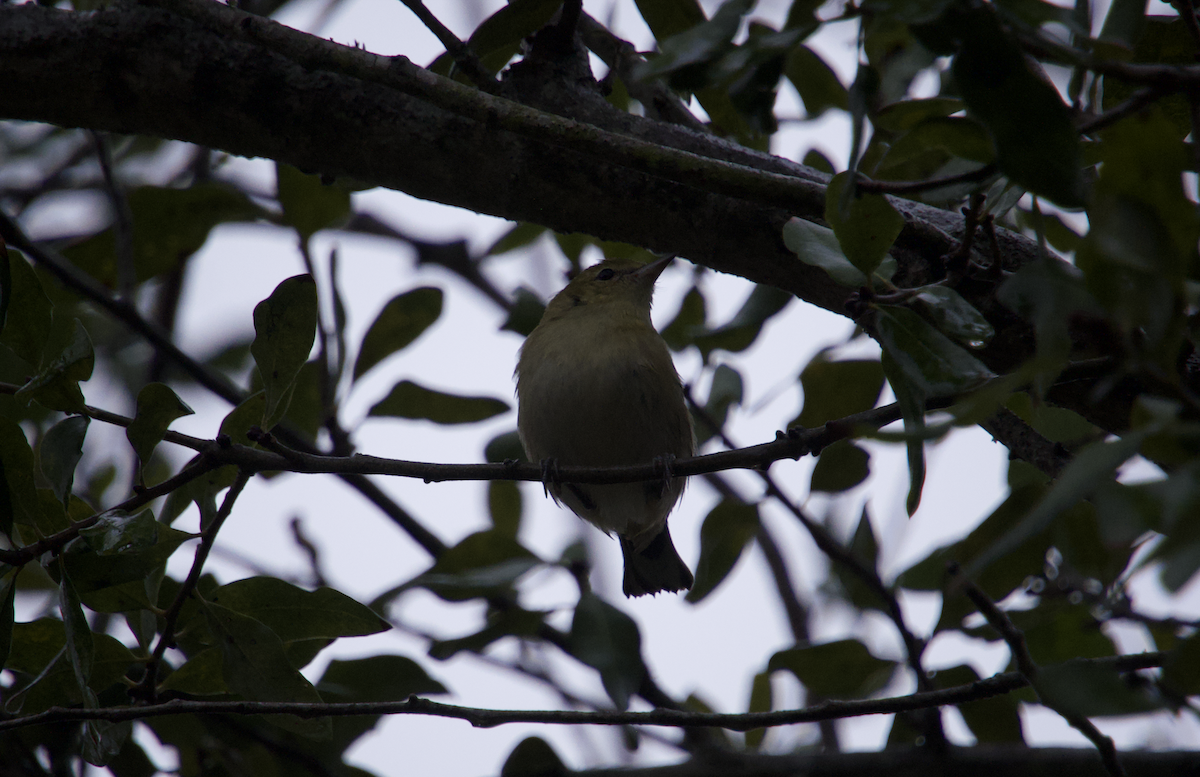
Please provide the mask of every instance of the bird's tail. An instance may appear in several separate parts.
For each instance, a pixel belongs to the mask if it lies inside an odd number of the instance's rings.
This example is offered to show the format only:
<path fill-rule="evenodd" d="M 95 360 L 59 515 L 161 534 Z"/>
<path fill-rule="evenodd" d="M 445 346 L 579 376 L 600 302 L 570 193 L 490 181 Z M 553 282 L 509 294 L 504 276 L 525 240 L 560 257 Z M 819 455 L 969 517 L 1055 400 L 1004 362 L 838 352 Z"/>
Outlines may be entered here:
<path fill-rule="evenodd" d="M 694 580 L 692 573 L 677 553 L 670 536 L 668 528 L 664 522 L 662 529 L 646 547 L 639 551 L 626 537 L 619 537 L 624 558 L 624 571 L 623 590 L 627 598 L 666 591 L 673 592 L 692 588 Z"/>

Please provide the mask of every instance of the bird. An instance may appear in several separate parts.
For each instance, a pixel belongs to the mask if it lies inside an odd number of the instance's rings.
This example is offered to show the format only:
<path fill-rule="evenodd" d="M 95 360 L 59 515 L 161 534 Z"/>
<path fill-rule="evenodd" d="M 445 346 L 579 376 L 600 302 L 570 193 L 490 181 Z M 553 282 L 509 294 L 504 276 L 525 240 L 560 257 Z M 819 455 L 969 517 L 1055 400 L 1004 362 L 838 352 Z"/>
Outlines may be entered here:
<path fill-rule="evenodd" d="M 624 562 L 623 593 L 628 597 L 690 589 L 695 579 L 675 548 L 667 526 L 668 516 L 682 494 L 686 479 L 669 475 L 671 460 L 695 455 L 696 444 L 692 418 L 686 406 L 682 384 L 665 341 L 652 325 L 650 311 L 656 279 L 675 257 L 667 256 L 644 266 L 631 259 L 609 258 L 580 272 L 549 302 L 541 319 L 520 350 L 516 370 L 519 436 L 530 462 L 542 462 L 545 486 L 551 497 L 620 542 Z M 664 477 L 651 481 L 602 485 L 558 482 L 554 474 L 556 465 L 607 466 L 644 464 L 653 462 L 664 464 Z"/>

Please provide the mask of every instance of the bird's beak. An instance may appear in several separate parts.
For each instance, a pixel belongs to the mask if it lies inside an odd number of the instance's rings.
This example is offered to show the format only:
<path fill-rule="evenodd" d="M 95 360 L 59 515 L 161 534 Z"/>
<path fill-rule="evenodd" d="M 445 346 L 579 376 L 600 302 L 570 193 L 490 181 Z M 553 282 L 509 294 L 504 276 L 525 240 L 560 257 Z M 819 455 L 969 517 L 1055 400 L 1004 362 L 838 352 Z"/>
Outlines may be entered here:
<path fill-rule="evenodd" d="M 674 261 L 677 256 L 676 254 L 669 254 L 650 263 L 636 270 L 633 274 L 641 281 L 653 284 L 665 269 Z"/>

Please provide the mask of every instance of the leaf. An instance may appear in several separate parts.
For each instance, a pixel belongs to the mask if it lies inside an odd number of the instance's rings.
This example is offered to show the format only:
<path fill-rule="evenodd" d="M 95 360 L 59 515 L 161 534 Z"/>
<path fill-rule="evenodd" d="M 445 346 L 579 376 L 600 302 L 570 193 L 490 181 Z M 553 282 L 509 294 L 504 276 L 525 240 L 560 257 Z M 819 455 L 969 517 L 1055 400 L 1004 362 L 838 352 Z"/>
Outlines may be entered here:
<path fill-rule="evenodd" d="M 659 54 L 635 69 L 635 77 L 642 81 L 670 75 L 669 82 L 673 88 L 693 90 L 707 86 L 703 66 L 715 60 L 731 48 L 733 39 L 740 27 L 742 18 L 751 8 L 752 0 L 725 0 L 710 20 L 689 26 L 667 38 L 659 38 Z"/>
<path fill-rule="evenodd" d="M 754 342 L 766 321 L 783 310 L 794 297 L 791 293 L 763 284 L 758 284 L 735 315 L 726 323 L 696 336 L 694 340 L 706 361 L 712 351 L 720 349 L 732 352 L 739 352 L 746 349 Z"/>
<path fill-rule="evenodd" d="M 784 67 L 784 72 L 789 80 L 797 90 L 803 102 L 807 118 L 815 119 L 831 108 L 846 110 L 848 106 L 848 97 L 846 87 L 841 83 L 836 74 L 824 60 L 809 47 L 802 45 L 796 45 L 789 49 Z"/>
<path fill-rule="evenodd" d="M 816 428 L 828 422 L 874 408 L 883 389 L 884 375 L 881 363 L 876 360 L 851 360 L 829 361 L 823 353 L 811 360 L 799 377 L 803 391 L 803 407 L 801 413 L 789 423 L 789 427 L 799 425 L 805 428 Z"/>
<path fill-rule="evenodd" d="M 682 299 L 679 310 L 671 321 L 660 333 L 671 349 L 675 351 L 680 351 L 694 343 L 694 335 L 704 331 L 706 320 L 706 301 L 698 287 L 693 286 Z"/>
<path fill-rule="evenodd" d="M 493 530 L 471 534 L 453 547 L 446 550 L 428 570 L 412 580 L 407 586 L 423 586 L 446 601 L 464 601 L 498 594 L 507 589 L 523 574 L 541 563 L 540 559 L 511 537 Z"/>
<path fill-rule="evenodd" d="M 753 677 L 747 712 L 751 713 L 770 712 L 773 707 L 773 697 L 770 672 L 760 672 Z M 756 749 L 760 748 L 767 732 L 765 728 L 748 730 L 745 734 L 745 743 L 747 748 Z"/>
<path fill-rule="evenodd" d="M 109 511 L 96 524 L 81 532 L 82 541 L 69 545 L 62 557 L 83 601 L 89 608 L 101 612 L 129 611 L 154 605 L 146 596 L 145 579 L 156 573 L 181 544 L 195 536 L 175 529 L 155 520 L 152 511 L 146 510 L 131 516 L 122 511 Z"/>
<path fill-rule="evenodd" d="M 303 241 L 307 241 L 316 231 L 342 225 L 351 214 L 351 199 L 349 191 L 335 184 L 325 185 L 318 175 L 306 175 L 290 165 L 276 162 L 277 198 L 283 210 L 283 221 L 295 229 Z"/>
<path fill-rule="evenodd" d="M 532 244 L 546 232 L 546 227 L 528 222 L 520 222 L 515 224 L 499 238 L 484 252 L 483 256 L 494 256 L 501 255 Z"/>
<path fill-rule="evenodd" d="M 90 379 L 94 367 L 95 359 L 92 343 L 80 320 L 75 319 L 72 339 L 54 360 L 16 392 L 16 396 L 26 402 L 33 399 L 48 409 L 69 412 L 82 412 L 84 408 L 84 399 L 78 383 Z"/>
<path fill-rule="evenodd" d="M 428 389 L 405 379 L 396 384 L 385 398 L 371 407 L 367 415 L 375 417 L 385 416 L 402 418 L 427 420 L 440 424 L 457 424 L 478 422 L 506 412 L 510 409 L 509 405 L 501 400 L 489 397 L 453 395 Z"/>
<path fill-rule="evenodd" d="M 513 294 L 513 301 L 507 318 L 500 328 L 503 331 L 511 331 L 524 336 L 528 336 L 540 322 L 545 310 L 545 303 L 533 292 L 523 286 L 517 288 Z"/>
<path fill-rule="evenodd" d="M 658 41 L 662 41 L 672 36 L 683 32 L 705 22 L 706 17 L 697 0 L 635 0 L 639 13 Z"/>
<path fill-rule="evenodd" d="M 6 667 L 12 644 L 12 639 L 15 620 L 15 607 L 16 579 L 21 570 L 13 570 L 0 579 L 0 667 Z"/>
<path fill-rule="evenodd" d="M 5 669 L 23 676 L 25 682 L 37 681 L 6 697 L 7 711 L 31 714 L 43 711 L 52 706 L 78 706 L 84 701 L 77 682 L 74 670 L 66 656 L 66 639 L 63 621 L 56 618 L 42 618 L 31 622 L 14 624 L 11 650 Z M 109 635 L 90 632 L 92 639 L 92 661 L 89 685 L 91 692 L 100 693 L 118 683 L 138 660 L 125 646 Z"/>
<path fill-rule="evenodd" d="M 194 414 L 193 410 L 177 396 L 171 388 L 161 383 L 148 383 L 138 393 L 135 418 L 126 430 L 126 436 L 138 457 L 142 471 L 146 467 L 154 450 L 163 438 L 171 423 L 178 418 Z"/>
<path fill-rule="evenodd" d="M 718 434 L 725 422 L 731 405 L 740 404 L 743 398 L 743 382 L 740 374 L 728 365 L 720 364 L 714 372 L 708 398 L 705 403 L 703 417 L 698 416 L 693 419 L 696 430 L 696 447 L 698 448 Z M 716 424 L 716 428 L 712 428 L 710 421 Z"/>
<path fill-rule="evenodd" d="M 640 635 L 636 623 L 627 615 L 592 593 L 584 593 L 576 607 L 568 639 L 570 653 L 583 663 L 599 671 L 603 686 L 616 707 L 622 711 L 628 708 L 629 699 L 641 686 L 646 670 L 640 652 Z"/>
<path fill-rule="evenodd" d="M 979 744 L 1024 744 L 1024 740 L 1019 712 L 1019 702 L 1010 693 L 961 703 L 956 706 Z M 963 664 L 958 666 L 937 670 L 933 678 L 938 689 L 945 689 L 977 682 L 981 679 L 977 672 L 969 665 Z"/>
<path fill-rule="evenodd" d="M 521 42 L 546 25 L 562 3 L 557 0 L 514 0 L 501 8 L 478 25 L 467 42 L 486 70 L 493 75 L 499 72 L 520 49 Z M 429 68 L 442 75 L 448 74 L 455 65 L 453 58 L 448 54 L 442 54 Z"/>
<path fill-rule="evenodd" d="M 805 263 L 822 269 L 839 285 L 855 288 L 867 286 L 867 276 L 846 257 L 833 230 L 797 217 L 791 217 L 785 225 L 783 231 L 783 239 L 787 248 L 798 256 Z"/>
<path fill-rule="evenodd" d="M 77 686 L 87 708 L 96 708 L 98 703 L 88 684 L 91 676 L 94 656 L 93 634 L 71 580 L 59 558 L 61 578 L 59 592 L 59 607 L 63 620 L 66 654 L 74 674 Z"/>
<path fill-rule="evenodd" d="M 864 698 L 880 690 L 889 683 L 897 667 L 895 662 L 882 660 L 872 656 L 867 647 L 857 640 L 848 639 L 779 651 L 773 655 L 768 664 L 768 672 L 784 670 L 791 671 L 810 693 L 829 699 Z"/>
<path fill-rule="evenodd" d="M 495 480 L 488 483 L 488 501 L 489 515 L 494 530 L 515 539 L 519 531 L 522 514 L 522 495 L 516 482 Z"/>
<path fill-rule="evenodd" d="M 741 556 L 745 548 L 754 538 L 759 528 L 758 506 L 725 499 L 709 512 L 701 526 L 701 548 L 695 583 L 685 598 L 691 604 L 698 603 L 708 596 L 728 575 Z"/>
<path fill-rule="evenodd" d="M 1061 513 L 1089 495 L 1104 482 L 1111 480 L 1116 469 L 1136 453 L 1148 433 L 1146 430 L 1138 430 L 1112 442 L 1093 443 L 1080 450 L 1063 471 L 1053 486 L 1036 507 L 994 542 L 989 550 L 974 560 L 967 570 L 968 576 L 974 578 L 991 563 L 1020 546 L 1028 539 L 1046 529 Z"/>
<path fill-rule="evenodd" d="M 513 750 L 505 761 L 499 777 L 550 777 L 567 774 L 566 766 L 547 742 L 539 737 L 531 736 L 522 740 Z"/>
<path fill-rule="evenodd" d="M 315 686 L 325 702 L 371 702 L 402 701 L 414 694 L 426 695 L 448 693 L 441 683 L 429 676 L 421 666 L 411 659 L 397 655 L 378 655 L 352 660 L 332 660 Z M 374 728 L 382 715 L 362 715 L 358 716 L 341 716 L 333 719 L 333 750 L 341 754 L 358 738 Z"/>
<path fill-rule="evenodd" d="M 213 228 L 226 222 L 254 220 L 267 214 L 232 184 L 212 182 L 193 185 L 185 189 L 153 186 L 141 186 L 129 190 L 126 197 L 133 222 L 132 249 L 136 279 L 139 283 L 175 270 L 206 243 Z M 117 286 L 118 277 L 115 229 L 110 228 L 62 251 L 75 265 L 108 287 Z"/>
<path fill-rule="evenodd" d="M 935 97 L 931 98 L 908 100 L 892 103 L 881 108 L 872 117 L 872 122 L 877 129 L 899 134 L 905 132 L 930 119 L 948 117 L 964 109 L 964 105 L 961 100 L 947 97 Z"/>
<path fill-rule="evenodd" d="M 1172 651 L 1167 661 L 1163 666 L 1162 681 L 1169 688 L 1182 696 L 1193 696 L 1200 692 L 1200 632 L 1196 632 L 1181 641 Z"/>
<path fill-rule="evenodd" d="M 34 456 L 23 431 L 17 423 L 4 417 L 0 417 L 0 532 L 11 536 L 13 524 L 36 525 L 41 512 L 35 487 L 34 470 Z"/>
<path fill-rule="evenodd" d="M 972 348 L 979 348 L 986 344 L 994 335 L 994 329 L 978 310 L 964 299 L 958 292 L 946 286 L 925 286 L 913 298 L 940 331 L 961 343 Z"/>
<path fill-rule="evenodd" d="M 269 430 L 280 421 L 286 412 L 294 380 L 307 360 L 315 339 L 317 320 L 317 295 L 315 282 L 310 275 L 298 275 L 287 279 L 280 283 L 268 298 L 255 307 L 253 316 L 256 335 L 251 350 L 263 381 L 266 402 L 261 424 L 264 430 Z"/>
<path fill-rule="evenodd" d="M 904 226 L 904 219 L 882 195 L 864 194 L 851 190 L 855 174 L 848 171 L 836 175 L 829 183 L 826 194 L 825 218 L 832 228 L 847 259 L 866 276 L 870 276 L 879 266 Z"/>
<path fill-rule="evenodd" d="M 901 307 L 878 305 L 875 322 L 881 345 L 910 384 L 919 388 L 926 398 L 950 396 L 970 390 L 995 375 L 977 359 L 910 310 Z"/>
<path fill-rule="evenodd" d="M 988 127 L 995 141 L 999 168 L 1021 186 L 1064 207 L 1080 207 L 1085 203 L 1081 174 L 1082 161 L 1078 137 L 1070 111 L 1050 82 L 1034 72 L 1022 51 L 1003 30 L 994 13 L 981 8 L 960 15 L 955 30 L 961 44 L 950 69 L 968 110 Z"/>
<path fill-rule="evenodd" d="M 521 443 L 518 431 L 514 430 L 496 436 L 485 446 L 484 457 L 488 463 L 498 463 L 507 461 L 526 462 L 525 452 Z"/>
<path fill-rule="evenodd" d="M 1151 698 L 1145 688 L 1133 687 L 1112 669 L 1077 660 L 1040 668 L 1034 680 L 1034 687 L 1042 703 L 1052 705 L 1055 710 L 1064 710 L 1088 717 L 1127 716 L 1162 709 L 1165 705 L 1162 699 Z"/>
<path fill-rule="evenodd" d="M 82 448 L 90 420 L 87 416 L 73 416 L 64 419 L 47 430 L 40 444 L 39 453 L 41 470 L 57 499 L 66 505 L 72 491 L 75 470 L 82 456 Z"/>
<path fill-rule="evenodd" d="M 281 639 L 261 622 L 221 606 L 200 600 L 201 608 L 208 626 L 221 649 L 223 661 L 223 676 L 230 690 L 251 700 L 320 703 L 322 699 L 314 687 L 289 662 Z M 300 736 L 328 740 L 332 734 L 332 724 L 329 718 L 301 718 L 290 715 L 270 715 L 266 719 Z"/>
<path fill-rule="evenodd" d="M 1144 18 L 1144 23 L 1133 50 L 1132 63 L 1152 63 L 1160 65 L 1194 65 L 1196 45 L 1184 19 L 1173 14 L 1169 16 L 1149 16 Z M 1191 130 L 1190 105 L 1185 93 L 1166 94 L 1155 103 L 1173 125 L 1176 139 L 1183 139 Z M 1139 87 L 1135 84 L 1127 83 L 1116 77 L 1107 77 L 1102 78 L 1102 110 L 1109 111 L 1128 100 Z"/>
<path fill-rule="evenodd" d="M 277 635 L 285 643 L 297 640 L 330 639 L 374 634 L 389 630 L 391 626 L 368 607 L 332 588 L 320 587 L 313 591 L 307 591 L 277 578 L 259 576 L 239 580 L 223 586 L 208 594 L 208 601 L 259 621 Z"/>
<path fill-rule="evenodd" d="M 820 453 L 812 474 L 810 487 L 812 491 L 836 493 L 846 491 L 863 482 L 869 474 L 869 453 L 848 440 L 841 440 L 823 449 Z"/>
<path fill-rule="evenodd" d="M 873 609 L 883 611 L 889 604 L 881 598 L 879 593 L 844 564 L 836 564 L 832 569 L 847 599 L 855 606 L 861 610 Z M 878 562 L 879 550 L 867 507 L 864 503 L 856 530 L 849 547 L 851 555 L 865 568 L 878 574 Z"/>
<path fill-rule="evenodd" d="M 443 293 L 439 288 L 421 287 L 393 297 L 383 308 L 364 336 L 354 368 L 353 375 L 355 381 L 384 359 L 408 346 L 430 327 L 440 317 L 443 306 Z"/>
<path fill-rule="evenodd" d="M 463 651 L 482 654 L 486 648 L 495 642 L 506 637 L 514 636 L 523 639 L 537 638 L 539 633 L 545 625 L 547 613 L 527 610 L 519 607 L 507 607 L 489 613 L 485 627 L 476 633 L 463 637 L 445 640 L 434 640 L 429 647 L 429 655 L 435 659 L 446 661 Z"/>
<path fill-rule="evenodd" d="M 881 358 L 882 366 L 900 406 L 906 435 L 906 450 L 910 483 L 906 501 L 906 511 L 911 518 L 919 506 L 925 478 L 924 442 L 925 422 L 925 404 L 928 398 L 924 385 L 916 384 L 886 349 Z"/>
<path fill-rule="evenodd" d="M 3 290 L 6 302 L 5 309 L 0 315 L 0 342 L 8 347 L 34 370 L 40 366 L 52 324 L 52 305 L 45 293 L 35 271 L 19 252 L 9 248 L 5 255 L 8 274 Z"/>

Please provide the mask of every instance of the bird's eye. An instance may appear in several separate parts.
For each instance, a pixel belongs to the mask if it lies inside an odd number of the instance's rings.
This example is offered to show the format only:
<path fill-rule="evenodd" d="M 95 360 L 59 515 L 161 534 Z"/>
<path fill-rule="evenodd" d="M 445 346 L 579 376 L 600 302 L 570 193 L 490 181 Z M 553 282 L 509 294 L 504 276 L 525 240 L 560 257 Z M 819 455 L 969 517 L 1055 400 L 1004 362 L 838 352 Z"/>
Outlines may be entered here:
<path fill-rule="evenodd" d="M 615 275 L 615 271 L 610 268 L 605 268 L 598 273 L 596 280 L 605 281 L 612 279 Z"/>

